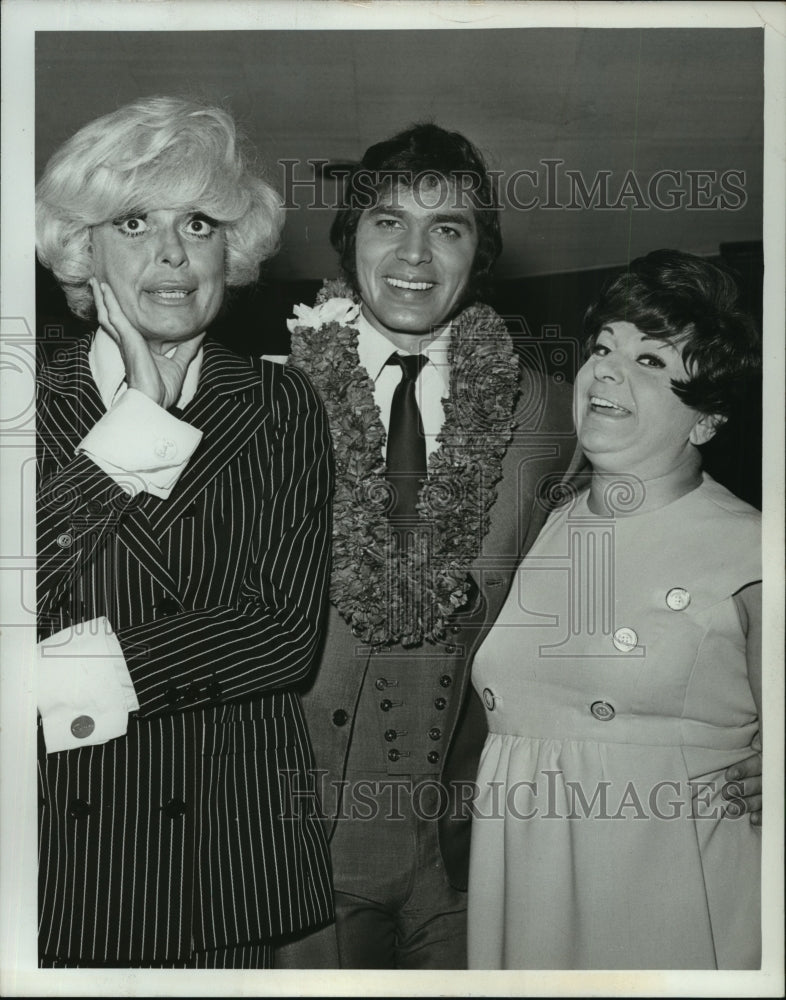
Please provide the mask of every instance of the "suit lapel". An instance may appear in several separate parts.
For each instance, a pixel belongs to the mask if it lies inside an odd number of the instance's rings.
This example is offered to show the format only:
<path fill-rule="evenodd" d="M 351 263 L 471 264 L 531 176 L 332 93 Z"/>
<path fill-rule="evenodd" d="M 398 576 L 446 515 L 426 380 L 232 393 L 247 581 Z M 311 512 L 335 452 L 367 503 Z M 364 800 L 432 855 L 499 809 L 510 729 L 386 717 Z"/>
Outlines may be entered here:
<path fill-rule="evenodd" d="M 157 534 L 166 531 L 204 491 L 206 484 L 216 478 L 223 468 L 231 461 L 271 415 L 270 409 L 260 404 L 260 396 L 252 397 L 261 384 L 260 374 L 245 361 L 216 343 L 208 340 L 205 345 L 202 369 L 197 393 L 183 413 L 183 420 L 203 432 L 202 439 L 168 500 L 158 502 L 149 513 L 150 523 Z"/>
<path fill-rule="evenodd" d="M 198 391 L 185 410 L 184 419 L 203 432 L 203 438 L 168 501 L 145 496 L 125 511 L 117 526 L 117 539 L 167 593 L 177 596 L 177 588 L 166 564 L 158 539 L 173 524 L 270 416 L 270 411 L 251 402 L 251 394 L 260 384 L 260 374 L 246 362 L 215 342 L 206 342 Z M 90 337 L 79 340 L 75 350 L 43 367 L 39 380 L 43 393 L 39 400 L 43 418 L 39 422 L 39 447 L 60 469 L 72 459 L 76 445 L 106 412 L 91 372 L 88 356 Z"/>
<path fill-rule="evenodd" d="M 51 462 L 60 469 L 73 458 L 77 444 L 106 412 L 90 368 L 89 359 L 90 335 L 77 340 L 74 351 L 57 352 L 49 363 L 42 368 L 38 377 L 39 392 L 38 403 L 38 446 L 43 454 L 46 467 Z"/>

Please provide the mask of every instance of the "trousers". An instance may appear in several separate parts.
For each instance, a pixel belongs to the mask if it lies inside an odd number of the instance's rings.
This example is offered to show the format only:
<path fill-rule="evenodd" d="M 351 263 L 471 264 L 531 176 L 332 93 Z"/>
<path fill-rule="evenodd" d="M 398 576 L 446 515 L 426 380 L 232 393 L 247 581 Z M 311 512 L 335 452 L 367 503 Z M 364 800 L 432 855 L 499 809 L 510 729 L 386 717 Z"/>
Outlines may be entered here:
<path fill-rule="evenodd" d="M 302 937 L 277 950 L 273 966 L 281 968 L 423 969 L 466 969 L 466 894 L 451 886 L 446 876 L 439 849 L 436 818 L 440 800 L 435 779 L 377 774 L 349 775 L 345 796 L 352 805 L 341 811 L 331 844 L 335 892 L 336 924 Z"/>

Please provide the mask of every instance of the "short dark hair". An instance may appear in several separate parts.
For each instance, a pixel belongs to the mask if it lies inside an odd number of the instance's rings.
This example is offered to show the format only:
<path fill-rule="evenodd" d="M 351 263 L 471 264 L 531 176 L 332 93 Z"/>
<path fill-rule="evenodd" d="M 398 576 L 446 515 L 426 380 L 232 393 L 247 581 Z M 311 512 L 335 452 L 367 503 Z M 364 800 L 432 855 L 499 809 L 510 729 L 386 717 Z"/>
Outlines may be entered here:
<path fill-rule="evenodd" d="M 676 250 L 661 249 L 633 260 L 627 271 L 611 281 L 585 313 L 583 328 L 586 350 L 590 351 L 602 329 L 614 322 L 630 322 L 646 335 L 680 346 L 689 376 L 686 380 L 672 380 L 672 390 L 688 406 L 703 414 L 729 417 L 761 369 L 761 339 L 752 318 L 739 307 L 739 291 L 733 275 L 723 267 L 700 257 Z"/>
<path fill-rule="evenodd" d="M 358 222 L 364 210 L 373 207 L 374 198 L 393 182 L 409 189 L 430 177 L 450 182 L 470 198 L 477 228 L 478 242 L 465 299 L 481 297 L 486 293 L 493 267 L 502 250 L 497 191 L 483 157 L 477 148 L 460 133 L 446 130 L 432 123 L 417 123 L 393 136 L 368 148 L 359 163 L 346 177 L 343 203 L 334 220 L 330 232 L 331 243 L 339 255 L 342 269 L 357 291 L 355 241 Z"/>

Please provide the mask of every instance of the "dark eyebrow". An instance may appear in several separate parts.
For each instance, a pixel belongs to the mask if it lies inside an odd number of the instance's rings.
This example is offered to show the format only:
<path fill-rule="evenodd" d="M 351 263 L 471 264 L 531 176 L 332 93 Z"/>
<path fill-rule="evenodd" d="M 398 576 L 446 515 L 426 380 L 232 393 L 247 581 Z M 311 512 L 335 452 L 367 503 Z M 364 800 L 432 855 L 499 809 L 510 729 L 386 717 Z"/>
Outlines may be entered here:
<path fill-rule="evenodd" d="M 659 349 L 669 347 L 676 349 L 675 344 L 669 340 L 662 337 L 647 334 L 642 332 L 641 334 L 643 340 L 656 343 L 659 345 Z M 597 336 L 605 332 L 615 338 L 615 332 L 611 329 L 611 325 L 605 324 L 598 332 Z"/>
<path fill-rule="evenodd" d="M 433 213 L 427 217 L 429 225 L 449 224 L 470 230 L 474 228 L 474 220 L 472 214 L 454 213 Z M 405 217 L 408 213 L 401 209 L 383 204 L 379 204 L 367 210 L 370 216 L 389 215 L 399 218 Z"/>

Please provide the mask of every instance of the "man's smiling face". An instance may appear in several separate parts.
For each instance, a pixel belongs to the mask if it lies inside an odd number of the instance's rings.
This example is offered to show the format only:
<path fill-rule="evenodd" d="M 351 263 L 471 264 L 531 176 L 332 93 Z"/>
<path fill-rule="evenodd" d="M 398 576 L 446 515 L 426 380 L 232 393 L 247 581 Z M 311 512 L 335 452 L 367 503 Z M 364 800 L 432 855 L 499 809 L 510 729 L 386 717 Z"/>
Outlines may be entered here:
<path fill-rule="evenodd" d="M 412 337 L 435 337 L 458 309 L 468 284 L 478 244 L 477 228 L 473 208 L 468 204 L 457 204 L 454 187 L 443 184 L 410 189 L 399 187 L 381 195 L 376 206 L 363 212 L 359 220 L 356 237 L 356 273 L 366 318 L 395 345 L 406 348 Z"/>

